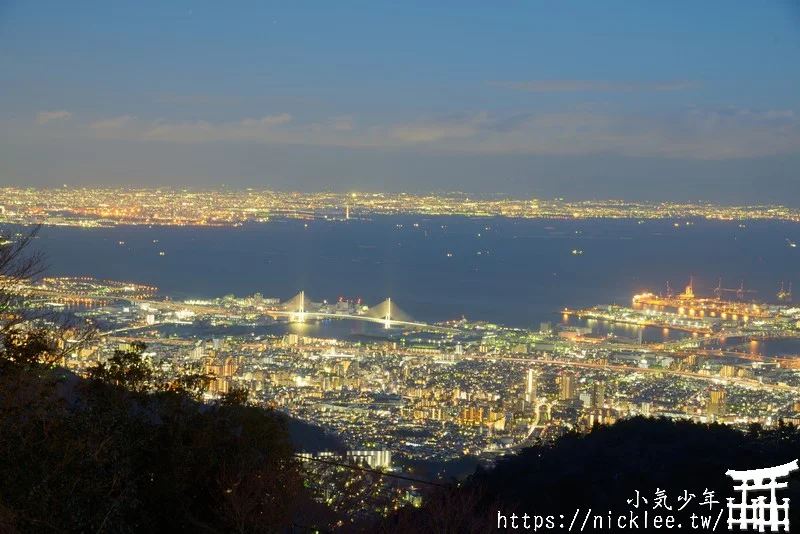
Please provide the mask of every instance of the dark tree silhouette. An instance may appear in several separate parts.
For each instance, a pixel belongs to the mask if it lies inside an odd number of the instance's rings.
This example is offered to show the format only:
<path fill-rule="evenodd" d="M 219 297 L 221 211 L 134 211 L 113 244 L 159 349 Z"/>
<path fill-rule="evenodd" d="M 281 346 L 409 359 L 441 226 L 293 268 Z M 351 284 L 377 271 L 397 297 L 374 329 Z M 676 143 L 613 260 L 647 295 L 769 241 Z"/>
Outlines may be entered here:
<path fill-rule="evenodd" d="M 26 306 L 25 287 L 44 270 L 43 256 L 27 249 L 38 232 L 38 228 L 22 236 L 0 239 L 0 474 L 0 532 L 281 532 L 289 528 L 306 498 L 285 417 L 244 404 L 247 396 L 237 389 L 216 405 L 198 403 L 209 378 L 196 371 L 170 378 L 155 370 L 144 355 L 145 345 L 136 343 L 130 350 L 116 350 L 110 359 L 93 366 L 86 380 L 54 365 L 61 361 L 70 342 L 90 339 L 86 329 L 70 327 Z"/>
<path fill-rule="evenodd" d="M 25 295 L 23 291 L 23 285 L 39 276 L 46 270 L 45 257 L 41 251 L 33 251 L 30 246 L 40 231 L 41 226 L 35 226 L 31 231 L 12 235 L 0 234 L 0 313 L 3 317 L 0 327 L 0 335 L 4 334 L 18 324 L 30 318 L 23 306 Z"/>
<path fill-rule="evenodd" d="M 134 342 L 132 348 L 127 350 L 115 350 L 113 356 L 104 362 L 100 362 L 88 370 L 88 375 L 90 379 L 98 380 L 119 386 L 135 392 L 145 392 L 156 388 L 154 381 L 155 373 L 152 366 L 143 355 L 146 345 L 141 342 Z"/>
<path fill-rule="evenodd" d="M 40 364 L 50 365 L 61 362 L 67 353 L 78 349 L 92 340 L 97 332 L 90 326 L 79 322 L 75 318 L 34 309 L 28 306 L 29 284 L 46 271 L 45 256 L 41 251 L 33 250 L 32 245 L 42 226 L 36 226 L 29 231 L 10 234 L 0 234 L 0 364 L 11 362 L 32 368 Z"/>
<path fill-rule="evenodd" d="M 715 501 L 714 516 L 726 505 L 726 497 L 737 497 L 733 491 L 734 481 L 725 474 L 728 469 L 743 470 L 770 467 L 787 463 L 800 457 L 800 434 L 793 426 L 780 424 L 775 428 L 766 430 L 755 424 L 747 434 L 723 425 L 706 425 L 663 419 L 646 419 L 640 417 L 621 421 L 611 426 L 598 426 L 590 434 L 569 433 L 555 442 L 527 448 L 517 455 L 502 458 L 493 469 L 477 471 L 456 492 L 481 496 L 473 505 L 460 505 L 464 531 L 486 525 L 487 519 L 494 521 L 492 531 L 497 531 L 497 513 L 502 512 L 507 518 L 513 513 L 556 517 L 556 525 L 561 514 L 570 519 L 577 508 L 626 513 L 633 509 L 627 501 L 635 497 L 637 489 L 647 500 L 652 515 L 656 490 L 663 490 L 674 511 L 681 505 L 676 499 L 686 491 L 695 496 L 682 517 L 686 528 L 691 513 L 708 513 L 708 507 L 699 506 L 705 491 L 713 492 Z M 435 496 L 420 510 L 403 510 L 381 526 L 385 532 L 402 532 L 403 525 L 416 524 L 418 532 L 439 532 L 442 496 Z M 794 473 L 780 496 L 800 503 L 800 473 Z M 790 521 L 800 521 L 800 509 L 790 508 Z"/>
<path fill-rule="evenodd" d="M 224 406 L 242 406 L 246 404 L 249 396 L 248 390 L 241 388 L 232 388 L 231 390 L 223 394 L 220 400 L 220 404 Z"/>

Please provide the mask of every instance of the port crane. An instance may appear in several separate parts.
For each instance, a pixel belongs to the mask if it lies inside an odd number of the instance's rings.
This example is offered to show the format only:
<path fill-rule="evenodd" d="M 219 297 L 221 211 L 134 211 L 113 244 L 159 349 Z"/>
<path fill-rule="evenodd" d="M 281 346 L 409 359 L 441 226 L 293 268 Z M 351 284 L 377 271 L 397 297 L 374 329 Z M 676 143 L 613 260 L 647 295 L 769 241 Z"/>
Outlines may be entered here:
<path fill-rule="evenodd" d="M 744 283 L 742 279 L 741 283 L 739 288 L 722 288 L 722 278 L 719 278 L 718 285 L 714 290 L 714 292 L 718 299 L 722 298 L 723 293 L 728 292 L 735 293 L 737 298 L 741 300 L 744 298 L 744 293 L 756 293 L 755 290 L 744 289 Z"/>
<path fill-rule="evenodd" d="M 784 289 L 784 282 L 781 282 L 781 288 L 777 296 L 778 300 L 789 303 L 792 302 L 792 282 L 789 282 L 788 291 Z"/>
<path fill-rule="evenodd" d="M 694 299 L 694 293 L 693 276 L 690 276 L 689 284 L 686 287 L 683 293 L 678 296 L 678 298 L 685 299 Z"/>

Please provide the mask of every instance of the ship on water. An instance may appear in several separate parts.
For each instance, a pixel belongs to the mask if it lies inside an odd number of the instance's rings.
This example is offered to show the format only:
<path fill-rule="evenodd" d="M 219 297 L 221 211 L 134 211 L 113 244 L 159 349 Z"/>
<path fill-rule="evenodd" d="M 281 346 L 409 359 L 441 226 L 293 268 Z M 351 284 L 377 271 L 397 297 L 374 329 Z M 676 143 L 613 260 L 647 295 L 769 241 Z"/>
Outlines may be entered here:
<path fill-rule="evenodd" d="M 722 287 L 722 278 L 714 290 L 715 298 L 701 297 L 695 295 L 693 277 L 691 277 L 683 293 L 674 296 L 667 281 L 667 292 L 666 296 L 649 293 L 638 294 L 633 297 L 633 308 L 638 309 L 676 310 L 679 315 L 685 315 L 693 317 L 718 317 L 725 319 L 748 321 L 753 318 L 764 318 L 769 316 L 767 305 L 760 303 L 743 301 L 745 294 L 755 292 L 744 288 L 744 282 L 742 281 L 739 288 L 731 289 Z M 736 294 L 738 301 L 726 300 L 722 296 L 730 291 Z"/>

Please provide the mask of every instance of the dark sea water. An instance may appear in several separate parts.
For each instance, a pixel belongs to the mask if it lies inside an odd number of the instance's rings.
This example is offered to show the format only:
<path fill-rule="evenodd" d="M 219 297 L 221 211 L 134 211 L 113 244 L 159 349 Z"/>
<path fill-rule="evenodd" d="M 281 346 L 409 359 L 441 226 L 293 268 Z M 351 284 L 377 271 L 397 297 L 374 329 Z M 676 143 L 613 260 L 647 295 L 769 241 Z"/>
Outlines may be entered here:
<path fill-rule="evenodd" d="M 439 321 L 462 316 L 515 326 L 537 326 L 542 321 L 560 321 L 559 309 L 616 303 L 628 305 L 633 294 L 645 291 L 664 292 L 667 279 L 677 294 L 693 274 L 696 293 L 710 295 L 721 276 L 725 287 L 737 288 L 744 279 L 747 299 L 774 302 L 780 283 L 794 281 L 800 293 L 800 248 L 791 248 L 787 241 L 800 242 L 800 225 L 774 222 L 748 223 L 700 220 L 674 227 L 675 221 L 608 221 L 473 219 L 458 217 L 397 217 L 377 217 L 370 221 L 284 221 L 234 228 L 127 227 L 111 229 L 45 228 L 36 243 L 48 254 L 50 276 L 86 276 L 156 285 L 165 293 L 177 297 L 214 297 L 232 293 L 242 297 L 256 292 L 286 300 L 304 289 L 309 299 L 359 298 L 371 305 L 391 296 L 394 304 L 421 321 Z"/>

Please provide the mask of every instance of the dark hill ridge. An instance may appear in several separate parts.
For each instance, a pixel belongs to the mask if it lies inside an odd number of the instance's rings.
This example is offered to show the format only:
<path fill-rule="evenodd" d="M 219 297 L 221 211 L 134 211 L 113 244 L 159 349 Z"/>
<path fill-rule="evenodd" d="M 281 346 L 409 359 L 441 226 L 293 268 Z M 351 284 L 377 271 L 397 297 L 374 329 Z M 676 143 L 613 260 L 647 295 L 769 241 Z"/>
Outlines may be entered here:
<path fill-rule="evenodd" d="M 314 453 L 324 451 L 345 451 L 346 447 L 334 436 L 319 427 L 299 419 L 282 414 L 288 424 L 288 429 L 293 447 L 298 451 Z"/>
<path fill-rule="evenodd" d="M 589 509 L 593 510 L 586 528 L 592 524 L 595 515 L 611 516 L 638 514 L 638 528 L 644 528 L 644 511 L 648 510 L 651 529 L 654 514 L 671 514 L 683 530 L 690 530 L 691 515 L 696 513 L 695 524 L 700 524 L 700 516 L 712 516 L 712 524 L 722 510 L 718 530 L 727 530 L 727 497 L 739 498 L 739 493 L 733 491 L 734 481 L 724 473 L 729 470 L 757 469 L 785 464 L 800 457 L 800 434 L 794 427 L 779 425 L 777 429 L 764 430 L 755 425 L 746 434 L 721 425 L 702 425 L 658 419 L 633 418 L 607 427 L 598 427 L 588 435 L 570 434 L 553 444 L 526 448 L 520 455 L 502 458 L 494 469 L 476 472 L 462 487 L 433 495 L 421 510 L 400 512 L 386 524 L 386 531 L 399 531 L 411 525 L 419 532 L 496 532 L 499 510 L 508 519 L 511 515 L 552 516 L 556 532 L 563 521 L 567 526 L 578 509 L 581 522 Z M 800 524 L 800 472 L 795 472 L 788 477 L 789 488 L 777 492 L 778 499 L 791 498 L 790 521 Z M 657 506 L 656 490 L 663 490 L 669 510 Z M 716 503 L 711 506 L 701 504 L 711 492 Z M 637 492 L 648 502 L 639 501 L 639 508 L 634 507 Z"/>
<path fill-rule="evenodd" d="M 336 442 L 316 428 L 271 411 L 227 401 L 205 405 L 183 392 L 163 391 L 155 393 L 136 392 L 98 380 L 83 379 L 61 368 L 23 367 L 0 360 L 0 474 L 0 532 L 96 532 L 181 531 L 204 532 L 278 532 L 305 518 L 310 498 L 303 488 L 301 472 L 294 456 L 290 427 L 296 428 L 302 440 L 312 440 L 308 448 L 336 446 Z"/>
<path fill-rule="evenodd" d="M 133 532 L 137 531 L 284 532 L 293 524 L 322 525 L 328 522 L 317 517 L 294 458 L 290 427 L 299 425 L 312 435 L 304 449 L 338 448 L 323 432 L 302 423 L 291 423 L 280 414 L 236 403 L 203 404 L 180 392 L 139 393 L 96 380 L 83 379 L 62 369 L 25 368 L 6 362 L 0 368 L 0 527 L 0 532 L 81 531 Z M 556 532 L 564 515 L 567 525 L 579 509 L 582 519 L 591 507 L 590 526 L 600 517 L 636 514 L 639 528 L 645 528 L 643 514 L 673 515 L 683 531 L 702 517 L 722 518 L 718 529 L 727 529 L 726 497 L 736 497 L 727 471 L 771 467 L 800 458 L 800 432 L 786 424 L 766 431 L 755 425 L 745 434 L 725 426 L 637 418 L 598 428 L 588 435 L 572 434 L 503 459 L 491 470 L 479 469 L 461 485 L 429 489 L 422 509 L 403 509 L 378 524 L 359 525 L 360 530 L 370 532 L 497 532 L 499 511 L 509 522 L 515 513 L 520 526 L 523 514 L 551 520 Z M 800 522 L 800 472 L 788 477 L 789 487 L 777 495 L 791 499 L 790 520 Z M 656 491 L 662 490 L 669 510 L 656 508 Z M 712 491 L 714 504 L 710 508 L 701 504 Z M 644 500 L 634 508 L 637 491 Z M 688 503 L 678 500 L 693 494 Z"/>

